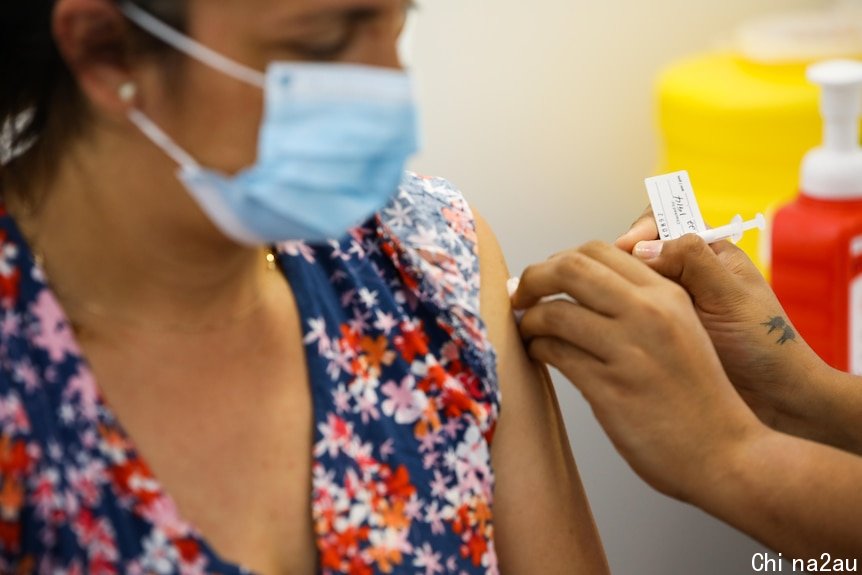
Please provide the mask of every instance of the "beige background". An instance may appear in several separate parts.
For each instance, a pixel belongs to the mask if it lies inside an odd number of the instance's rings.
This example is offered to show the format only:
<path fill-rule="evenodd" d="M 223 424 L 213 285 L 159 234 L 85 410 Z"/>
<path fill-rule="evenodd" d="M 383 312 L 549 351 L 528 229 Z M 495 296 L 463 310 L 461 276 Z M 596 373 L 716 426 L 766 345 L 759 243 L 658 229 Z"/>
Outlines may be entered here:
<path fill-rule="evenodd" d="M 530 262 L 593 238 L 613 240 L 647 204 L 642 180 L 653 172 L 658 157 L 653 118 L 653 80 L 661 67 L 681 56 L 725 43 L 734 25 L 748 17 L 782 9 L 823 4 L 814 0 L 537 0 L 424 0 L 416 26 L 414 57 L 424 108 L 426 152 L 416 161 L 416 170 L 452 179 L 495 228 L 515 274 Z M 577 392 L 557 376 L 557 387 L 574 448 L 615 575 L 751 574 L 751 556 L 759 547 L 693 508 L 669 500 L 644 487 L 615 452 Z"/>

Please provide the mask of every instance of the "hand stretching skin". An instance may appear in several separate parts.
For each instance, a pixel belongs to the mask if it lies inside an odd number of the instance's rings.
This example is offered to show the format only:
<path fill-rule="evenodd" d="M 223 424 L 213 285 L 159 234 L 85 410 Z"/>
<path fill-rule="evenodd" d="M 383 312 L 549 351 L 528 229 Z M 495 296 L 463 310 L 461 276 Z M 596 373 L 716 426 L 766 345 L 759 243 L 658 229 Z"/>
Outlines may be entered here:
<path fill-rule="evenodd" d="M 713 478 L 729 455 L 745 438 L 762 427 L 732 387 L 685 290 L 654 272 L 644 263 L 614 247 L 593 242 L 526 269 L 513 302 L 516 309 L 529 309 L 521 322 L 521 334 L 529 343 L 530 356 L 557 368 L 580 388 L 617 448 L 642 478 L 665 494 L 688 500 L 694 495 L 687 490 Z M 544 297 L 565 292 L 581 303 L 557 301 L 536 304 Z"/>
<path fill-rule="evenodd" d="M 651 210 L 647 210 L 627 234 L 617 240 L 617 246 L 635 254 L 662 275 L 680 284 L 688 292 L 721 360 L 726 373 L 741 395 L 761 420 L 776 430 L 862 454 L 862 381 L 831 368 L 822 361 L 797 333 L 774 293 L 746 254 L 727 241 L 708 246 L 693 234 L 671 242 L 654 242 L 657 233 Z"/>
<path fill-rule="evenodd" d="M 595 243 L 556 256 L 525 271 L 513 302 L 516 309 L 529 308 L 521 324 L 522 335 L 528 339 L 530 356 L 557 368 L 580 389 L 618 450 L 640 476 L 664 493 L 692 503 L 789 557 L 819 558 L 823 552 L 846 558 L 862 557 L 862 490 L 862 458 L 833 448 L 771 430 L 755 417 L 729 382 L 689 295 L 677 284 L 656 273 L 644 263 L 617 248 Z M 557 301 L 539 304 L 541 297 L 566 292 L 580 303 Z"/>

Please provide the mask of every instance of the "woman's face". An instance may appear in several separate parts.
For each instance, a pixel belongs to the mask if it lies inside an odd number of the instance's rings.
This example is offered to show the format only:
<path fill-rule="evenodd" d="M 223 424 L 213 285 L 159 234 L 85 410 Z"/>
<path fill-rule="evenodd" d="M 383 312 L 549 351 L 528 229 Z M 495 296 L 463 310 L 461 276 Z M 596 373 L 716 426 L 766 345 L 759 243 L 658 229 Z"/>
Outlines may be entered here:
<path fill-rule="evenodd" d="M 410 4 L 407 0 L 187 0 L 187 34 L 195 40 L 231 59 L 262 71 L 273 61 L 343 62 L 394 68 L 400 67 L 397 44 Z M 232 173 L 254 163 L 263 105 L 263 91 L 223 74 L 185 56 L 179 56 L 178 65 L 170 65 L 171 59 L 145 59 L 133 67 L 132 73 L 139 88 L 138 106 L 202 164 Z"/>

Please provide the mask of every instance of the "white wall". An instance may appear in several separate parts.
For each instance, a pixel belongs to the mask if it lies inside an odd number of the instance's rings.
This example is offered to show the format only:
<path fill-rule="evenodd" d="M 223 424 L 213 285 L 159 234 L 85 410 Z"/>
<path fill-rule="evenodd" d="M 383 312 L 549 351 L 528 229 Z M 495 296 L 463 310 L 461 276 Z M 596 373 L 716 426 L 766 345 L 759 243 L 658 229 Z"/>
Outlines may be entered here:
<path fill-rule="evenodd" d="M 716 45 L 737 22 L 749 16 L 784 8 L 818 5 L 817 0 L 538 0 L 424 0 L 417 26 L 414 64 L 420 83 L 424 107 L 427 148 L 415 169 L 453 180 L 495 228 L 515 274 L 531 262 L 593 238 L 613 240 L 648 203 L 642 181 L 653 172 L 657 157 L 653 113 L 652 81 L 660 68 L 678 57 Z M 661 497 L 641 483 L 612 448 L 578 393 L 559 376 L 556 383 L 573 445 L 615 575 L 751 574 L 750 559 L 758 546 L 698 511 Z"/>

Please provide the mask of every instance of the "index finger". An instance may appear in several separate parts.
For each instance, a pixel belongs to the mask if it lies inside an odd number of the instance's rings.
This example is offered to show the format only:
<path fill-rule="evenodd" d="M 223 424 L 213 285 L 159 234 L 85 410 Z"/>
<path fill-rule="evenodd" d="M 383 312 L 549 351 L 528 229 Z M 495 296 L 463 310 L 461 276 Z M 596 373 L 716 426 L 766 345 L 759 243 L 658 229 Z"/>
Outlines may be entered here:
<path fill-rule="evenodd" d="M 580 304 L 600 314 L 611 317 L 617 316 L 626 309 L 626 302 L 631 292 L 636 286 L 615 270 L 582 250 L 571 250 L 547 261 L 529 266 L 521 277 L 519 287 L 513 298 L 512 302 L 514 309 L 525 309 L 531 307 L 544 298 L 561 294 L 568 294 Z"/>
<path fill-rule="evenodd" d="M 628 231 L 617 239 L 614 245 L 630 254 L 631 254 L 636 244 L 642 241 L 656 240 L 660 238 L 652 209 L 649 205 L 632 225 Z"/>

